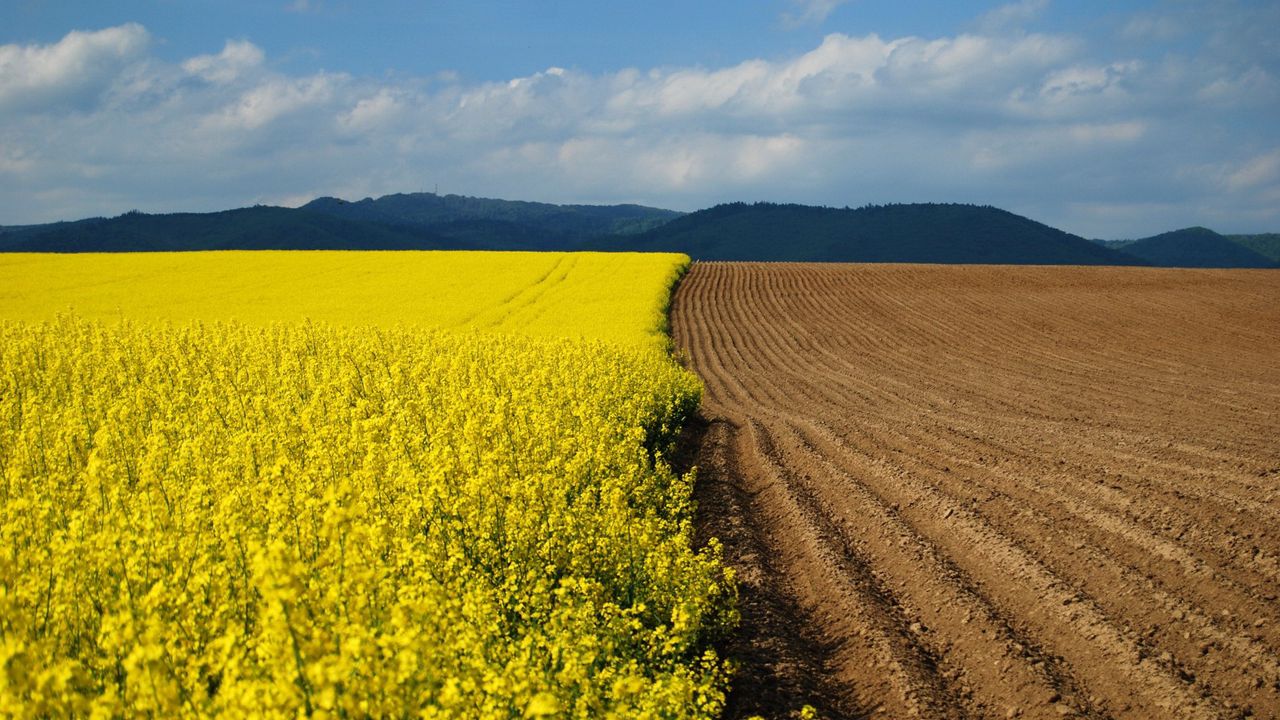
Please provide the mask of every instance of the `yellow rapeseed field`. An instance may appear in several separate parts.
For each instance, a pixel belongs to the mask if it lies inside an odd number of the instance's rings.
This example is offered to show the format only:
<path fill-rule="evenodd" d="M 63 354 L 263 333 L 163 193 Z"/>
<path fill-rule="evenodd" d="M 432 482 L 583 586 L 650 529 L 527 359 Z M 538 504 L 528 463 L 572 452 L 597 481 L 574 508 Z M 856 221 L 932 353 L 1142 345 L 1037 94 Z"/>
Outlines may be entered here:
<path fill-rule="evenodd" d="M 232 320 L 253 323 L 312 321 L 345 325 L 410 326 L 503 332 L 545 337 L 583 337 L 623 343 L 647 342 L 662 333 L 668 289 L 689 261 L 685 255 L 651 253 L 231 251 L 223 252 L 99 254 L 0 254 L 0 319 L 39 321 L 69 312 L 86 319 L 170 320 L 174 322 Z"/>
<path fill-rule="evenodd" d="M 697 406 L 701 385 L 666 355 L 660 331 L 669 287 L 688 261 L 681 256 L 642 256 L 398 253 L 199 253 L 186 255 L 0 256 L 0 716 L 129 716 L 714 717 L 724 703 L 725 665 L 705 646 L 708 637 L 733 619 L 732 587 L 714 548 L 691 549 L 691 478 L 674 474 L 662 459 L 681 423 Z"/>

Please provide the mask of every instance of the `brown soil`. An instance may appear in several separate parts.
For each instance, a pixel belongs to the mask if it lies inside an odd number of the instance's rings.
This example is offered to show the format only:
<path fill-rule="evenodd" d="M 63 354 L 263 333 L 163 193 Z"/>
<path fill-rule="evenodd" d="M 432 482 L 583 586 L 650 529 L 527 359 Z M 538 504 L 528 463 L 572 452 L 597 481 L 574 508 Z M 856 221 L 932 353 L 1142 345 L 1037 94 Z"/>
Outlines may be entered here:
<path fill-rule="evenodd" d="M 809 702 L 825 717 L 1049 717 L 1206 718 L 1280 715 L 1280 272 L 1096 268 L 700 263 L 683 280 L 672 307 L 675 338 L 707 385 L 698 458 L 699 533 L 720 538 L 741 582 L 743 625 L 722 649 L 741 663 L 727 716 L 783 716 Z"/>

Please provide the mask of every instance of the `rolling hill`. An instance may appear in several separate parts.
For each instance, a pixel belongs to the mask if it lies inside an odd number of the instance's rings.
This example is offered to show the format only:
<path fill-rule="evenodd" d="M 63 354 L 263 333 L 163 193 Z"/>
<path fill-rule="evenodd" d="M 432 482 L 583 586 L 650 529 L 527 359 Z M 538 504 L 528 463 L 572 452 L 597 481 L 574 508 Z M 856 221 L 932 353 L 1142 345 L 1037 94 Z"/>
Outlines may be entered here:
<path fill-rule="evenodd" d="M 113 218 L 98 218 L 41 225 L 0 227 L 0 251 L 86 252 L 239 249 L 417 249 L 574 250 L 591 238 L 615 235 L 624 236 L 650 229 L 682 214 L 678 212 L 634 205 L 599 206 L 547 204 L 419 193 L 394 195 L 352 202 L 329 197 L 319 198 L 298 209 L 262 206 L 210 213 L 151 214 L 132 212 Z"/>
<path fill-rule="evenodd" d="M 563 205 L 424 193 L 389 195 L 352 202 L 330 197 L 317 198 L 300 209 L 351 220 L 376 222 L 389 225 L 427 228 L 446 238 L 453 238 L 493 249 L 505 249 L 516 246 L 532 249 L 565 250 L 592 238 L 614 235 L 626 236 L 654 228 L 680 216 L 679 212 L 636 205 L 595 206 L 591 205 Z"/>
<path fill-rule="evenodd" d="M 600 248 L 682 252 L 702 260 L 742 260 L 1008 264 L 1142 265 L 1144 261 L 1100 246 L 1085 239 L 993 207 L 952 204 L 904 204 L 845 209 L 792 205 L 731 203 L 686 215 L 654 229 L 629 238 L 611 238 L 595 245 Z"/>
<path fill-rule="evenodd" d="M 726 260 L 1081 265 L 1148 265 L 1194 267 L 1280 267 L 1280 235 L 1223 236 L 1203 228 L 1190 228 L 1139 240 L 1088 240 L 998 208 L 963 204 L 896 204 L 848 209 L 772 203 L 728 203 L 688 214 L 637 205 L 560 205 L 414 192 L 350 202 L 322 196 L 298 209 L 262 206 L 208 213 L 150 214 L 131 212 L 117 217 L 0 228 L 0 251 L 57 252 L 109 252 L 241 249 L 382 249 L 675 251 L 703 260 Z"/>
<path fill-rule="evenodd" d="M 93 218 L 79 221 L 8 229 L 0 234 L 0 250 L 22 252 L 115 252 L 244 249 L 296 249 L 303 250 L 346 249 L 382 250 L 397 249 L 443 249 L 453 244 L 425 229 L 352 221 L 317 213 L 278 207 L 258 206 L 211 213 L 148 214 L 132 212 L 113 218 Z"/>
<path fill-rule="evenodd" d="M 1239 235 L 1228 235 L 1224 237 L 1280 264 L 1280 233 L 1267 233 L 1265 234 Z"/>
<path fill-rule="evenodd" d="M 1170 267 L 1211 268 L 1272 268 L 1280 265 L 1276 260 L 1251 249 L 1242 243 L 1203 227 L 1191 227 L 1121 244 L 1119 251 L 1140 258 L 1152 265 Z M 1264 236 L 1245 236 L 1251 238 Z"/>

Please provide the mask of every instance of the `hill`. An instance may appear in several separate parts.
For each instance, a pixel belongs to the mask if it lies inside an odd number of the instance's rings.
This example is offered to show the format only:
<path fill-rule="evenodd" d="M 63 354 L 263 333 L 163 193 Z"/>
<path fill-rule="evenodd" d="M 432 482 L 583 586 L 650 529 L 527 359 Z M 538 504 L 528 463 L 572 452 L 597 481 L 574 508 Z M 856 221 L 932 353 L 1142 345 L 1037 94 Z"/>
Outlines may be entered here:
<path fill-rule="evenodd" d="M 7 229 L 0 234 L 0 250 L 39 252 L 116 252 L 239 249 L 351 249 L 374 250 L 403 249 L 438 249 L 450 247 L 451 243 L 427 230 L 365 222 L 355 222 L 322 214 L 280 207 L 256 206 L 213 213 L 148 214 L 132 212 L 113 218 L 95 218 L 78 221 Z"/>
<path fill-rule="evenodd" d="M 262 206 L 210 213 L 151 214 L 132 212 L 113 218 L 98 218 L 41 225 L 0 227 L 0 251 L 88 252 L 235 249 L 419 249 L 574 250 L 590 239 L 602 236 L 626 236 L 656 227 L 682 214 L 674 211 L 631 205 L 600 206 L 551 204 L 417 193 L 392 195 L 352 202 L 329 197 L 319 198 L 298 209 Z"/>
<path fill-rule="evenodd" d="M 955 204 L 902 204 L 846 209 L 794 205 L 732 203 L 689 214 L 631 238 L 612 238 L 597 244 L 601 248 L 683 252 L 702 260 L 744 260 L 1004 264 L 1136 265 L 1145 262 L 1029 219 L 993 207 Z"/>
<path fill-rule="evenodd" d="M 210 213 L 147 214 L 133 211 L 120 216 L 40 225 L 0 227 L 0 251 L 57 252 L 108 252 L 237 249 L 420 249 L 565 251 L 584 250 L 681 252 L 702 260 L 733 260 L 979 264 L 1146 265 L 1193 267 L 1280 267 L 1280 234 L 1223 236 L 1203 228 L 1190 228 L 1139 240 L 1089 240 L 991 206 L 955 204 L 896 204 L 848 209 L 772 203 L 729 203 L 688 214 L 637 205 L 562 205 L 423 193 L 389 195 L 352 202 L 330 197 L 319 198 L 298 209 L 262 206 Z"/>
<path fill-rule="evenodd" d="M 636 205 L 595 206 L 591 205 L 563 205 L 424 193 L 389 195 L 352 202 L 330 197 L 319 198 L 303 206 L 303 210 L 354 220 L 377 222 L 390 225 L 426 228 L 446 238 L 455 238 L 484 247 L 500 249 L 516 245 L 533 249 L 558 250 L 569 249 L 591 238 L 614 235 L 626 236 L 652 229 L 680 216 L 679 212 Z"/>
<path fill-rule="evenodd" d="M 1123 245 L 1122 252 L 1138 257 L 1153 265 L 1169 267 L 1214 268 L 1270 268 L 1280 266 L 1276 260 L 1259 253 L 1236 241 L 1203 227 L 1191 227 L 1137 240 Z"/>
<path fill-rule="evenodd" d="M 1223 236 L 1244 247 L 1268 258 L 1275 262 L 1280 264 L 1280 233 L 1267 233 L 1265 234 L 1239 235 L 1229 235 Z"/>

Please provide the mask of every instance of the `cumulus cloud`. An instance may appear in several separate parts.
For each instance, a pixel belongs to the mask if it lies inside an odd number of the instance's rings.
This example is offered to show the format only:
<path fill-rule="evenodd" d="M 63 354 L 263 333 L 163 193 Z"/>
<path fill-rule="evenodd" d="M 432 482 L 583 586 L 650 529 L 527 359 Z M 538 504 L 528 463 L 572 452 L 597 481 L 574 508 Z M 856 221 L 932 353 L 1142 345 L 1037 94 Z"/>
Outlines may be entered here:
<path fill-rule="evenodd" d="M 248 89 L 214 115 L 207 116 L 201 120 L 207 129 L 230 136 L 259 129 L 288 116 L 305 112 L 309 113 L 330 110 L 335 97 L 335 82 L 327 75 L 318 75 L 311 77 L 296 79 L 273 78 Z"/>
<path fill-rule="evenodd" d="M 1102 55 L 1077 38 L 1008 28 L 1044 8 L 1041 2 L 1004 7 L 1005 30 L 926 38 L 830 33 L 813 48 L 788 58 L 750 59 L 713 68 L 679 67 L 596 73 L 553 67 L 501 82 L 463 83 L 458 77 L 372 78 L 336 73 L 287 74 L 274 69 L 251 39 L 230 40 L 219 50 L 167 64 L 148 53 L 148 32 L 137 24 L 73 34 L 48 45 L 0 47 L 0 225 L 142 210 L 209 210 L 262 202 L 298 202 L 322 194 L 352 198 L 440 186 L 441 191 L 557 202 L 639 202 L 690 210 L 722 201 L 765 199 L 838 205 L 922 200 L 994 203 L 1086 235 L 1122 236 L 1209 221 L 1231 207 L 1235 217 L 1280 225 L 1278 205 L 1268 200 L 1280 184 L 1280 133 L 1271 121 L 1280 99 L 1270 61 L 1242 62 L 1206 46 L 1198 54 L 1140 53 L 1131 46 Z"/>
<path fill-rule="evenodd" d="M 609 108 L 613 113 L 663 119 L 687 119 L 712 115 L 721 120 L 736 118 L 762 123 L 813 124 L 840 122 L 854 111 L 859 115 L 873 116 L 906 108 L 928 110 L 928 106 L 947 100 L 968 106 L 1004 102 L 1004 98 L 991 92 L 992 87 L 1006 86 L 1018 77 L 1052 66 L 1069 52 L 1070 44 L 1052 37 L 1030 36 L 1004 40 L 965 35 L 934 40 L 911 37 L 885 41 L 875 34 L 858 38 L 835 33 L 826 37 L 818 48 L 786 62 L 754 60 L 719 70 L 688 69 L 637 77 L 609 98 Z"/>
<path fill-rule="evenodd" d="M 393 89 L 383 88 L 371 96 L 359 99 L 351 109 L 337 117 L 340 126 L 356 134 L 367 133 L 387 129 L 406 116 L 405 99 Z"/>
<path fill-rule="evenodd" d="M 113 84 L 124 81 L 122 71 L 143 54 L 149 41 L 148 32 L 139 24 L 128 24 L 93 32 L 73 31 L 53 45 L 0 45 L 0 112 L 42 112 L 90 109 L 111 91 Z"/>

